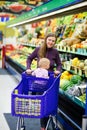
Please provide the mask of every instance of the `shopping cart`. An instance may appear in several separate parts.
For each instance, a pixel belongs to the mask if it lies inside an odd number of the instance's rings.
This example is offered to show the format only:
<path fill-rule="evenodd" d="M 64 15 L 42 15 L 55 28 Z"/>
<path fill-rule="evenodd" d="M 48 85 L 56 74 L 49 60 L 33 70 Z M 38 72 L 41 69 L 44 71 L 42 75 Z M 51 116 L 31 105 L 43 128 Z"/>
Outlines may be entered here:
<path fill-rule="evenodd" d="M 18 118 L 17 126 L 16 130 L 25 130 L 24 119 L 25 118 L 40 118 L 44 117 L 49 116 L 49 118 L 46 129 L 47 130 L 49 126 L 50 122 L 54 124 L 52 126 L 54 130 L 58 130 L 57 119 L 58 100 L 59 89 L 60 75 L 60 74 L 56 77 L 52 74 L 51 73 L 49 79 L 39 78 L 26 74 L 26 72 L 23 72 L 22 75 L 22 79 L 18 86 L 14 89 L 11 95 L 11 111 L 13 116 L 17 116 Z M 37 93 L 36 95 L 32 95 L 32 92 L 36 92 Z M 55 121 L 54 119 L 55 117 Z M 57 123 L 54 123 L 55 122 Z M 55 126 L 55 129 L 54 128 Z"/>

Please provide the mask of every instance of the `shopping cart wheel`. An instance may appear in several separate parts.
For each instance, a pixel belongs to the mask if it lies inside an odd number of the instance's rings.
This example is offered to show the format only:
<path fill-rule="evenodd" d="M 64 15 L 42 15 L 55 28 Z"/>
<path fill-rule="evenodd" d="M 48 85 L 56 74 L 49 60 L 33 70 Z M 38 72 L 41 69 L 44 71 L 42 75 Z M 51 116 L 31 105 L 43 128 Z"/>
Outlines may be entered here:
<path fill-rule="evenodd" d="M 25 126 L 21 126 L 21 130 L 25 130 Z"/>
<path fill-rule="evenodd" d="M 55 128 L 55 124 L 54 124 L 52 116 L 50 116 L 48 122 L 47 123 L 46 130 L 57 130 Z"/>
<path fill-rule="evenodd" d="M 25 130 L 24 119 L 25 118 L 19 117 L 18 116 L 17 126 L 16 130 Z"/>
<path fill-rule="evenodd" d="M 46 130 L 60 130 L 60 128 L 58 126 L 58 122 L 56 118 L 56 116 L 50 116 L 46 127 Z"/>

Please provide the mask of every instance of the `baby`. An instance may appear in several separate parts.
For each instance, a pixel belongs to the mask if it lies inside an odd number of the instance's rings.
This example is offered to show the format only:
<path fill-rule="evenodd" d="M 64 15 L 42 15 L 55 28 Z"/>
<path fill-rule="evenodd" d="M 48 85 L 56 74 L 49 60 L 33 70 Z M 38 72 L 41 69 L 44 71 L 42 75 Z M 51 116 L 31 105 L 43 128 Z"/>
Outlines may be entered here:
<path fill-rule="evenodd" d="M 41 58 L 39 61 L 38 65 L 39 67 L 31 73 L 33 74 L 31 75 L 38 77 L 45 78 L 49 78 L 48 74 L 48 70 L 50 66 L 50 62 L 49 59 L 45 58 Z"/>
<path fill-rule="evenodd" d="M 42 78 L 48 79 L 49 77 L 48 70 L 50 66 L 50 62 L 49 59 L 45 58 L 41 58 L 39 61 L 38 66 L 38 68 L 32 72 L 32 75 L 37 77 Z M 43 91 L 47 89 L 47 85 L 48 81 L 40 80 L 38 80 L 38 79 L 34 81 L 33 86 L 34 90 L 37 90 L 38 88 L 39 91 Z M 40 92 L 36 93 L 39 94 L 43 94 Z M 35 93 L 34 92 L 34 94 L 35 94 Z"/>

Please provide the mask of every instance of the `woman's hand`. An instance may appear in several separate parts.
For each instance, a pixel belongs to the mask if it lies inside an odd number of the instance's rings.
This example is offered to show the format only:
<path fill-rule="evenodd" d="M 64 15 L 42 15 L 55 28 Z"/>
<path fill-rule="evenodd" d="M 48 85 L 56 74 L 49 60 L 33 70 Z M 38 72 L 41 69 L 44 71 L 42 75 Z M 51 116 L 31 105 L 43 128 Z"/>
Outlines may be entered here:
<path fill-rule="evenodd" d="M 32 70 L 31 69 L 27 69 L 26 72 L 27 74 L 31 74 L 32 72 Z"/>
<path fill-rule="evenodd" d="M 57 70 L 55 71 L 54 72 L 55 77 L 56 76 L 61 72 Z"/>

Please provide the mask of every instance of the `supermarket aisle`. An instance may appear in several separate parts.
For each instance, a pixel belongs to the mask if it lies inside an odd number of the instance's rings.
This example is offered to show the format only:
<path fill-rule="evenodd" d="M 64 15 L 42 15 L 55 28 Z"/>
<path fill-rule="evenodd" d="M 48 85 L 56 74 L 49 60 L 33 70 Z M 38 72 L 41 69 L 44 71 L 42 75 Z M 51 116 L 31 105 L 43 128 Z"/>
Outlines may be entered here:
<path fill-rule="evenodd" d="M 12 76 L 7 74 L 9 73 L 5 70 L 1 68 L 2 64 L 1 66 L 1 60 L 0 62 L 0 130 L 9 130 L 9 127 L 5 119 L 4 113 L 5 114 L 6 113 L 10 113 L 11 109 L 10 107 L 11 105 L 10 106 L 11 99 L 10 101 L 11 97 L 10 99 L 10 94 L 12 90 L 17 84 L 18 82 L 12 78 L 14 77 Z"/>
<path fill-rule="evenodd" d="M 11 93 L 14 88 L 18 85 L 18 81 L 13 77 L 14 76 L 10 74 L 5 70 L 1 68 L 2 64 L 1 66 L 1 60 L 0 62 L 0 130 L 16 130 L 17 117 L 12 117 L 11 114 Z M 28 130 L 37 130 L 35 129 L 39 130 L 40 129 L 39 120 L 38 118 L 38 120 L 34 119 L 36 120 L 32 119 L 24 119 L 26 120 L 25 123 L 27 128 L 25 129 Z"/>

